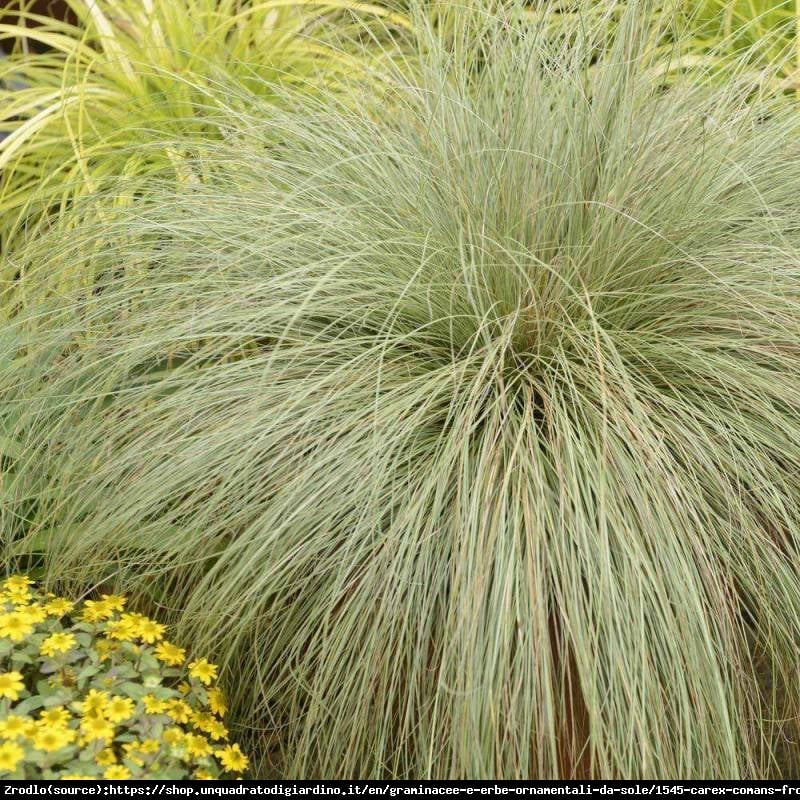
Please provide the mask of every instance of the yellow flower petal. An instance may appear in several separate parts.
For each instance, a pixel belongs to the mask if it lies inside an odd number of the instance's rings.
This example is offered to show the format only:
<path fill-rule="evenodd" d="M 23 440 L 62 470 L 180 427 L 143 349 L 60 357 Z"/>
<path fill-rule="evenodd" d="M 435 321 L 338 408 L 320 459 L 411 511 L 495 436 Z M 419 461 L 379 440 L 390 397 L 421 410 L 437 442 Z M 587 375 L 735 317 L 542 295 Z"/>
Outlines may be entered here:
<path fill-rule="evenodd" d="M 6 698 L 15 701 L 19 699 L 20 692 L 24 690 L 23 675 L 17 671 L 12 671 L 5 673 L 0 673 L 0 698 Z"/>
<path fill-rule="evenodd" d="M 233 772 L 241 772 L 245 770 L 249 763 L 249 758 L 240 750 L 238 743 L 216 750 L 216 755 L 225 768 Z"/>
<path fill-rule="evenodd" d="M 209 684 L 216 679 L 218 667 L 202 658 L 189 663 L 189 675 L 199 680 L 204 684 Z"/>
<path fill-rule="evenodd" d="M 24 749 L 14 742 L 5 742 L 0 747 L 0 772 L 5 772 L 12 773 L 17 769 L 18 763 L 24 759 Z"/>

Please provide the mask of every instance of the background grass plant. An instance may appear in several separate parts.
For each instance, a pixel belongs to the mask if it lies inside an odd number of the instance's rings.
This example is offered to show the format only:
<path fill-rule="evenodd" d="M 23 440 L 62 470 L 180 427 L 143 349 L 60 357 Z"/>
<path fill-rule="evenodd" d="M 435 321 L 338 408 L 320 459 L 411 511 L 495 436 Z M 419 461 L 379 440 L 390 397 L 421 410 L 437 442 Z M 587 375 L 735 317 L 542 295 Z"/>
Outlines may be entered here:
<path fill-rule="evenodd" d="M 773 93 L 797 96 L 800 65 L 800 9 L 795 0 L 666 0 L 652 3 L 639 11 L 651 17 L 653 39 L 649 44 L 661 69 L 666 69 L 667 77 L 689 73 L 696 81 L 704 82 L 711 78 L 722 83 L 743 72 L 766 83 Z M 530 20 L 555 32 L 574 26 L 576 21 L 591 16 L 616 20 L 626 5 L 615 0 L 587 3 L 580 2 L 548 3 L 528 3 L 527 14 Z"/>
<path fill-rule="evenodd" d="M 416 74 L 399 67 L 389 96 L 358 84 L 356 105 L 323 88 L 229 114 L 234 139 L 210 146 L 186 166 L 210 176 L 204 183 L 128 179 L 65 212 L 56 229 L 6 257 L 6 268 L 31 277 L 26 311 L 0 329 L 2 419 L 15 474 L 5 507 L 8 561 L 43 553 L 48 580 L 84 585 L 112 581 L 219 659 L 235 678 L 234 712 L 253 729 L 262 769 L 294 777 L 749 777 L 774 769 L 776 715 L 797 716 L 800 500 L 800 248 L 798 123 L 796 110 L 734 81 L 712 91 L 679 75 L 665 91 L 644 4 L 631 0 L 616 20 L 585 17 L 554 38 L 517 6 L 480 14 L 480 34 L 417 24 Z M 757 664 L 789 689 L 785 709 L 759 687 Z M 120 213 L 118 195 L 134 198 Z M 95 275 L 87 288 L 73 277 Z"/>
<path fill-rule="evenodd" d="M 27 12 L 27 2 L 20 0 L 20 6 L 0 13 L 0 43 L 11 55 L 0 63 L 0 181 L 0 245 L 7 249 L 25 232 L 81 196 L 95 192 L 106 178 L 144 174 L 171 174 L 180 184 L 205 178 L 188 170 L 187 162 L 207 138 L 225 138 L 232 101 L 241 109 L 252 102 L 250 92 L 275 99 L 277 85 L 332 86 L 358 72 L 377 69 L 393 48 L 397 33 L 409 30 L 411 13 L 420 13 L 446 37 L 472 44 L 463 37 L 464 18 L 508 7 L 506 0 L 449 2 L 278 0 L 178 0 L 69 0 L 74 24 Z M 724 80 L 745 68 L 774 78 L 774 91 L 797 92 L 796 71 L 800 62 L 800 25 L 793 0 L 679 0 L 651 4 L 640 12 L 649 14 L 659 35 L 650 45 L 673 72 L 691 71 L 700 81 L 712 74 Z M 576 28 L 576 20 L 594 17 L 593 24 L 618 17 L 625 4 L 612 0 L 595 3 L 526 3 L 527 23 L 558 39 Z M 673 16 L 673 28 L 664 28 L 659 20 L 666 14 Z M 0 275 L 6 282 L 18 276 Z"/>
<path fill-rule="evenodd" d="M 773 91 L 797 94 L 800 88 L 800 8 L 795 0 L 685 0 L 678 5 L 678 35 L 673 39 L 682 51 L 682 57 L 674 60 L 675 65 L 687 70 L 698 69 L 718 75 L 724 81 L 733 71 L 748 69 L 770 79 Z"/>
<path fill-rule="evenodd" d="M 76 197 L 97 191 L 106 178 L 168 172 L 180 183 L 200 179 L 189 172 L 185 160 L 204 139 L 224 137 L 229 104 L 237 99 L 246 105 L 249 93 L 269 99 L 278 85 L 292 84 L 309 90 L 375 66 L 384 54 L 380 46 L 368 52 L 353 46 L 354 35 L 373 23 L 373 37 L 385 39 L 387 31 L 407 28 L 407 20 L 379 5 L 350 0 L 68 0 L 78 22 L 73 24 L 22 11 L 0 11 L 0 44 L 10 52 L 0 64 L 0 129 L 9 134 L 0 144 L 0 234 L 7 248 L 25 227 L 35 226 L 42 213 L 68 207 Z M 237 85 L 237 95 L 225 96 L 224 85 Z M 38 53 L 31 44 L 42 44 L 47 50 Z M 38 27 L 25 27 L 25 22 L 36 22 Z"/>

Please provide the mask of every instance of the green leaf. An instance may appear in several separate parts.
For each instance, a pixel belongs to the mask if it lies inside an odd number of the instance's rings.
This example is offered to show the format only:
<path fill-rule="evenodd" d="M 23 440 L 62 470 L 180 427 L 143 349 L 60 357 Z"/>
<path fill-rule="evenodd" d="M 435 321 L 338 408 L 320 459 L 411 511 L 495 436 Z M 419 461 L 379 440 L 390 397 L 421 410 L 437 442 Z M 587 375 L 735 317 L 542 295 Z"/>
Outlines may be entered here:
<path fill-rule="evenodd" d="M 34 695 L 18 703 L 14 708 L 14 712 L 21 715 L 25 715 L 30 714 L 34 711 L 40 709 L 44 706 L 44 699 L 38 695 Z"/>
<path fill-rule="evenodd" d="M 12 458 L 20 458 L 23 453 L 23 448 L 21 444 L 10 437 L 0 434 L 0 454 Z"/>
<path fill-rule="evenodd" d="M 77 679 L 80 683 L 86 681 L 90 678 L 95 676 L 104 671 L 104 667 L 102 665 L 90 664 L 80 670 L 77 675 Z"/>

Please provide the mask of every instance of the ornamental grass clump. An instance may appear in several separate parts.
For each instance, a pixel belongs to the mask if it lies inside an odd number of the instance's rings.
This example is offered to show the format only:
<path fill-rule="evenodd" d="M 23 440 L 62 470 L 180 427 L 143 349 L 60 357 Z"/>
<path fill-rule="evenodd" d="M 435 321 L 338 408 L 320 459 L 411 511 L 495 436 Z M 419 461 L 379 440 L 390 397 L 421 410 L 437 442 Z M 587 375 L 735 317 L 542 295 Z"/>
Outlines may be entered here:
<path fill-rule="evenodd" d="M 136 183 L 135 202 L 115 215 L 115 195 L 99 196 L 52 233 L 27 244 L 9 261 L 31 288 L 26 312 L 1 328 L 0 357 L 8 558 L 34 554 L 62 585 L 112 585 L 146 607 L 151 601 L 231 678 L 234 718 L 252 729 L 255 773 L 299 777 L 749 777 L 774 771 L 778 721 L 798 714 L 797 655 L 800 639 L 800 153 L 797 111 L 763 101 L 756 86 L 665 85 L 645 54 L 652 39 L 641 4 L 632 1 L 612 28 L 591 20 L 556 41 L 513 10 L 485 14 L 469 42 L 419 26 L 419 78 L 400 77 L 379 97 L 363 85 L 355 108 L 325 94 L 232 115 L 237 144 L 205 152 L 198 163 L 214 178 L 203 185 Z"/>
<path fill-rule="evenodd" d="M 38 590 L 27 576 L 15 575 L 5 579 L 0 590 L 0 775 L 5 779 L 216 779 L 240 776 L 249 761 L 237 744 L 231 744 L 222 718 L 227 711 L 225 697 L 216 683 L 217 667 L 203 658 L 187 659 L 185 651 L 164 638 L 165 626 L 143 615 L 126 611 L 126 597 L 108 594 L 79 603 Z"/>

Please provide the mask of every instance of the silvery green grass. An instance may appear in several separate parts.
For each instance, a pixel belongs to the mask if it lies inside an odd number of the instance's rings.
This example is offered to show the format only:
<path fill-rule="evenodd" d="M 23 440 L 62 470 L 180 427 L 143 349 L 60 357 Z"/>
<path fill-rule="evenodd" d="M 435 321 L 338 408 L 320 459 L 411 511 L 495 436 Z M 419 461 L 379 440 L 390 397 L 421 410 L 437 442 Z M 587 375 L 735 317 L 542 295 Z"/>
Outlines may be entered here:
<path fill-rule="evenodd" d="M 800 152 L 797 109 L 762 98 L 757 85 L 672 82 L 668 90 L 649 57 L 646 7 L 632 0 L 621 14 L 588 16 L 558 36 L 547 35 L 515 6 L 466 12 L 446 41 L 416 13 L 415 70 L 400 63 L 389 91 L 354 82 L 357 104 L 324 92 L 269 106 L 239 102 L 222 140 L 195 153 L 207 181 L 175 188 L 175 181 L 131 178 L 65 212 L 48 233 L 5 258 L 27 292 L 24 311 L 0 330 L 6 558 L 41 557 L 46 579 L 62 588 L 115 585 L 222 664 L 237 723 L 253 730 L 247 746 L 259 774 L 309 777 L 749 777 L 773 772 L 783 720 L 797 715 L 800 630 Z M 119 194 L 134 200 L 117 212 Z"/>

